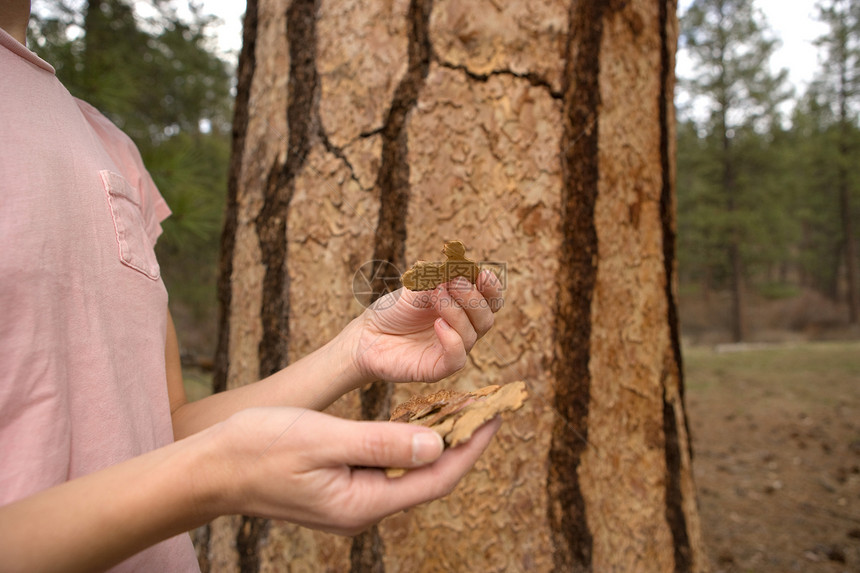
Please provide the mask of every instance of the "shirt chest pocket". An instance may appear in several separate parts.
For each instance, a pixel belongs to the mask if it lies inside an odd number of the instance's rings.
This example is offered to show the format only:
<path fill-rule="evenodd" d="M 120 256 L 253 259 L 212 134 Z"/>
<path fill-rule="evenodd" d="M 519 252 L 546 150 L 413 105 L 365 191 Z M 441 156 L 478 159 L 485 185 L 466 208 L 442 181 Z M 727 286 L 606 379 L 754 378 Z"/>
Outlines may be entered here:
<path fill-rule="evenodd" d="M 138 271 L 154 281 L 160 277 L 160 269 L 154 252 L 152 243 L 147 234 L 139 193 L 127 180 L 120 175 L 107 170 L 101 170 L 99 174 L 109 203 L 117 239 L 120 260 L 125 265 Z"/>

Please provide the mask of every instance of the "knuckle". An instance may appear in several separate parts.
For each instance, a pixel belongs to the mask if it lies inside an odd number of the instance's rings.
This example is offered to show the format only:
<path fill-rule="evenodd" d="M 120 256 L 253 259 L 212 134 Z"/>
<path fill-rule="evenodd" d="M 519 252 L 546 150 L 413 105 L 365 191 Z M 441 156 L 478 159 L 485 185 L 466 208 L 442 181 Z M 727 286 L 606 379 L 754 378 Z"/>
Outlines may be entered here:
<path fill-rule="evenodd" d="M 481 335 L 479 327 L 472 324 L 468 324 L 468 328 L 465 328 L 463 333 L 462 338 L 466 352 L 470 351 Z"/>
<path fill-rule="evenodd" d="M 495 316 L 492 312 L 488 312 L 485 316 L 481 331 L 481 336 L 487 332 L 494 326 L 495 320 Z"/>
<path fill-rule="evenodd" d="M 491 304 L 494 313 L 502 309 L 504 305 L 504 297 L 502 296 L 492 297 Z"/>
<path fill-rule="evenodd" d="M 464 339 L 464 343 L 466 351 L 469 352 L 473 348 L 477 341 L 480 337 L 477 331 L 471 329 L 467 336 L 468 340 Z"/>
<path fill-rule="evenodd" d="M 369 459 L 374 461 L 374 465 L 384 465 L 387 460 L 391 459 L 395 451 L 394 445 L 381 433 L 374 431 L 368 431 L 363 438 L 362 445 Z"/>
<path fill-rule="evenodd" d="M 452 373 L 461 370 L 466 364 L 466 352 L 456 355 L 450 359 L 449 364 L 450 369 Z"/>

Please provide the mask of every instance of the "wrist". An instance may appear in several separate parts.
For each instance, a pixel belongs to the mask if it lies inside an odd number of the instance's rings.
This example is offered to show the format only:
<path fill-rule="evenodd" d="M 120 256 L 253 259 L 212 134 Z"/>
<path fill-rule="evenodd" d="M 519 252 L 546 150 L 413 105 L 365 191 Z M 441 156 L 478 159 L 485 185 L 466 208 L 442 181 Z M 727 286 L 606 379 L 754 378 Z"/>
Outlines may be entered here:
<path fill-rule="evenodd" d="M 342 381 L 342 388 L 344 393 L 354 390 L 374 381 L 372 377 L 367 374 L 362 366 L 362 355 L 360 345 L 361 336 L 364 326 L 364 314 L 352 320 L 329 344 L 332 355 L 333 364 L 337 364 L 338 371 L 336 375 L 338 379 Z"/>
<path fill-rule="evenodd" d="M 188 457 L 191 469 L 192 487 L 191 499 L 193 512 L 197 522 L 206 523 L 219 516 L 241 512 L 238 494 L 242 490 L 233 461 L 235 457 L 231 449 L 229 422 L 225 421 L 214 425 L 182 441 L 194 448 Z"/>

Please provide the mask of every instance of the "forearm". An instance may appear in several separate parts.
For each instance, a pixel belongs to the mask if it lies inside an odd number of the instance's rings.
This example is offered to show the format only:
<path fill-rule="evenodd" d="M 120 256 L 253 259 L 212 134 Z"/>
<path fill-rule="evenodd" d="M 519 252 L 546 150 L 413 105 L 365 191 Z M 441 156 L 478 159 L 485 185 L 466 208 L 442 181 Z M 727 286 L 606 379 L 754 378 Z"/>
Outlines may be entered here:
<path fill-rule="evenodd" d="M 292 408 L 251 408 L 231 417 L 228 421 L 160 449 L 34 495 L 0 509 L 0 570 L 20 572 L 101 571 L 160 541 L 203 524 L 220 515 L 241 513 L 266 517 L 351 536 L 386 516 L 448 494 L 474 463 L 498 427 L 499 421 L 488 424 L 464 445 L 444 451 L 442 439 L 432 430 L 415 425 L 351 421 L 308 410 Z M 411 468 L 407 475 L 393 480 L 375 468 Z"/>
<path fill-rule="evenodd" d="M 348 344 L 351 329 L 356 327 L 351 323 L 341 334 L 320 348 L 278 372 L 260 381 L 206 397 L 200 400 L 182 405 L 173 412 L 174 436 L 180 439 L 226 419 L 238 411 L 254 407 L 284 406 L 323 410 L 341 396 L 367 382 L 356 369 Z"/>
<path fill-rule="evenodd" d="M 215 463 L 216 455 L 211 435 L 201 435 L 173 444 L 84 477 L 73 480 L 0 508 L 0 551 L 4 571 L 93 571 L 105 569 L 158 542 L 206 523 L 219 512 L 214 497 L 206 488 L 207 470 Z"/>
<path fill-rule="evenodd" d="M 181 387 L 178 348 L 171 351 L 176 383 L 170 385 L 177 388 L 172 394 L 180 397 L 172 406 L 175 438 L 179 439 L 225 419 L 236 412 L 252 407 L 271 406 L 288 406 L 322 410 L 345 393 L 377 379 L 395 381 L 437 381 L 462 368 L 473 345 L 493 325 L 493 313 L 500 308 L 500 288 L 498 280 L 491 272 L 486 271 L 479 276 L 477 287 L 464 280 L 429 293 L 404 290 L 386 295 L 386 303 L 378 309 L 371 307 L 353 321 L 328 344 L 265 380 L 186 405 Z"/>

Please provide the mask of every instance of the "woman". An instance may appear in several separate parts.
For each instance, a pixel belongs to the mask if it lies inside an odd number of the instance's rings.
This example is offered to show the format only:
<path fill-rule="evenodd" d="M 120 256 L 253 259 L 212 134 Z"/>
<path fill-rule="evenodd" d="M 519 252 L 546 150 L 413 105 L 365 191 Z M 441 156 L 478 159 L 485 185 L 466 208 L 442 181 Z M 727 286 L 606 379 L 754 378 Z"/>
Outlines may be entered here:
<path fill-rule="evenodd" d="M 142 164 L 133 143 L 92 107 L 72 97 L 55 77 L 53 68 L 24 46 L 30 7 L 27 0 L 0 3 L 0 244 L 0 556 L 3 571 L 96 570 L 197 571 L 198 565 L 187 531 L 223 514 L 258 515 L 343 534 L 354 534 L 388 515 L 447 494 L 472 466 L 499 426 L 492 421 L 463 446 L 446 451 L 436 432 L 405 424 L 347 421 L 318 412 L 340 396 L 374 380 L 439 380 L 462 367 L 473 344 L 490 329 L 502 299 L 494 275 L 482 273 L 476 284 L 452 282 L 424 295 L 403 290 L 395 304 L 370 308 L 322 348 L 263 381 L 188 404 L 183 390 L 177 340 L 152 247 L 169 211 Z M 384 467 L 415 467 L 402 478 L 386 479 Z"/>

